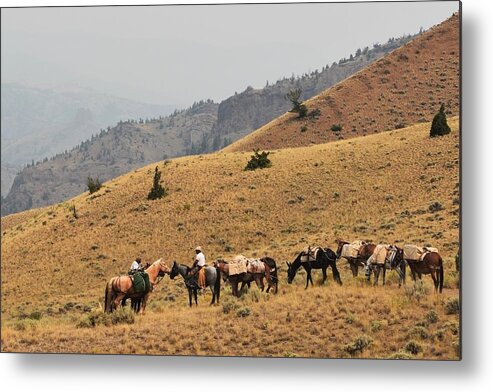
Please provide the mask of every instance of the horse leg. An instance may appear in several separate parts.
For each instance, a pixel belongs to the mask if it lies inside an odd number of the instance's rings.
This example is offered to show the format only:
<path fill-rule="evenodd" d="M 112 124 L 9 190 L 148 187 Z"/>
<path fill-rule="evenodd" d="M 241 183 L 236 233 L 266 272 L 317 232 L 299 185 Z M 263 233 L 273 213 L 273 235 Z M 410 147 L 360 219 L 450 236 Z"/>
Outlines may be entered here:
<path fill-rule="evenodd" d="M 192 288 L 188 288 L 189 300 L 189 307 L 192 307 Z"/>
<path fill-rule="evenodd" d="M 323 276 L 322 281 L 322 285 L 324 284 L 327 279 L 327 268 L 322 268 L 322 272 Z"/>
<path fill-rule="evenodd" d="M 193 291 L 195 303 L 197 307 L 198 305 L 198 289 L 194 289 Z"/>
<path fill-rule="evenodd" d="M 140 310 L 139 311 L 141 315 L 144 315 L 148 299 L 150 295 L 150 292 L 149 292 L 142 298 L 142 302 L 140 306 Z"/>
<path fill-rule="evenodd" d="M 357 277 L 358 271 L 357 266 L 354 261 L 351 261 L 349 262 L 351 271 L 352 271 L 353 277 Z"/>
<path fill-rule="evenodd" d="M 380 272 L 380 268 L 377 264 L 374 268 L 374 282 L 373 286 L 377 286 L 378 284 L 378 280 Z"/>
<path fill-rule="evenodd" d="M 437 294 L 438 290 L 438 280 L 436 275 L 436 271 L 432 270 L 431 272 L 431 276 L 433 281 L 434 287 L 434 293 Z"/>
<path fill-rule="evenodd" d="M 121 302 L 125 296 L 125 293 L 118 293 L 113 301 L 112 305 L 114 310 L 117 310 L 118 306 L 122 303 Z"/>

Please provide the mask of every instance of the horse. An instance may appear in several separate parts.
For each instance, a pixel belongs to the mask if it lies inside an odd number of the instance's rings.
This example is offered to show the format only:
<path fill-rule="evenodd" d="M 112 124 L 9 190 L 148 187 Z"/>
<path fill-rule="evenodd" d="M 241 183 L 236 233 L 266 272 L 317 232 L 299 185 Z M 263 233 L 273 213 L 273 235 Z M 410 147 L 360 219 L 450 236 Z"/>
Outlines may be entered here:
<path fill-rule="evenodd" d="M 274 292 L 277 293 L 278 287 L 277 267 L 274 259 L 268 257 L 264 257 L 259 259 L 265 265 L 264 272 L 258 273 L 254 273 L 246 272 L 229 276 L 229 263 L 222 259 L 219 259 L 214 262 L 214 266 L 219 269 L 227 278 L 231 285 L 233 296 L 239 297 L 239 294 L 245 285 L 250 285 L 250 283 L 254 281 L 262 292 L 265 288 L 263 280 L 265 276 L 268 284 L 267 292 L 269 292 L 270 288 L 274 287 Z M 238 290 L 238 286 L 240 282 L 242 285 L 239 292 Z"/>
<path fill-rule="evenodd" d="M 367 259 L 372 255 L 375 249 L 376 245 L 374 244 L 363 244 L 359 249 L 357 257 L 353 258 L 349 258 L 345 257 L 348 262 L 353 275 L 353 277 L 357 277 L 358 273 L 358 267 L 360 266 L 365 267 Z M 349 244 L 349 242 L 338 239 L 337 241 L 338 247 L 336 252 L 337 256 L 337 259 L 341 258 L 342 249 L 344 245 Z"/>
<path fill-rule="evenodd" d="M 405 260 L 410 268 L 413 281 L 416 281 L 416 273 L 421 280 L 421 274 L 430 274 L 432 278 L 434 285 L 434 289 L 435 293 L 442 293 L 443 287 L 444 275 L 443 260 L 438 252 L 427 252 L 421 261 L 411 260 Z"/>
<path fill-rule="evenodd" d="M 142 298 L 138 298 L 136 297 L 132 298 L 125 296 L 122 301 L 121 304 L 122 307 L 126 306 L 126 300 L 130 298 L 131 302 L 131 308 L 135 313 L 139 313 L 142 303 Z M 150 267 L 151 263 L 147 262 L 143 269 L 144 270 Z M 129 274 L 130 276 L 130 271 Z"/>
<path fill-rule="evenodd" d="M 278 280 L 277 267 L 276 263 L 274 259 L 269 257 L 263 257 L 259 260 L 264 263 L 265 269 L 265 276 L 267 283 L 267 287 L 266 292 L 268 293 L 272 287 L 274 289 L 274 294 L 277 294 L 278 290 Z M 249 273 L 251 274 L 247 274 L 246 278 L 250 278 L 250 281 L 243 280 L 240 289 L 240 293 L 244 288 L 246 284 L 250 289 L 250 285 L 254 280 L 253 274 Z M 262 286 L 261 290 L 265 289 Z M 269 271 L 266 270 L 269 269 Z"/>
<path fill-rule="evenodd" d="M 175 260 L 171 269 L 170 278 L 173 279 L 178 275 L 182 276 L 185 282 L 185 284 L 188 290 L 190 308 L 192 305 L 192 296 L 194 297 L 196 305 L 198 306 L 198 285 L 193 276 L 188 275 L 192 268 L 186 265 L 177 263 Z M 217 298 L 217 303 L 219 303 L 220 293 L 221 273 L 219 269 L 209 266 L 205 266 L 206 283 L 206 287 L 210 287 L 212 294 L 212 300 L 210 305 L 214 305 Z"/>
<path fill-rule="evenodd" d="M 406 262 L 403 257 L 403 249 L 399 248 L 395 246 L 392 246 L 390 252 L 395 252 L 392 257 L 387 255 L 387 257 L 384 264 L 373 264 L 368 260 L 365 267 L 366 271 L 366 276 L 369 283 L 370 281 L 372 271 L 375 275 L 374 282 L 374 286 L 377 286 L 380 273 L 382 271 L 382 285 L 385 286 L 385 282 L 386 272 L 387 269 L 394 270 L 398 273 L 399 279 L 399 287 L 401 287 L 401 284 L 405 284 L 406 268 Z"/>
<path fill-rule="evenodd" d="M 110 313 L 117 309 L 125 297 L 142 299 L 142 302 L 139 307 L 141 315 L 145 313 L 146 304 L 150 294 L 155 285 L 159 283 L 161 279 L 158 280 L 158 277 L 164 277 L 165 272 L 169 274 L 171 270 L 164 261 L 163 259 L 159 259 L 144 271 L 148 274 L 151 285 L 151 288 L 142 293 L 134 291 L 132 278 L 128 275 L 118 276 L 112 278 L 107 282 L 105 292 L 105 312 Z"/>
<path fill-rule="evenodd" d="M 301 258 L 305 253 L 301 251 L 292 263 L 286 262 L 288 269 L 288 283 L 291 284 L 299 268 L 302 266 L 307 273 L 307 277 L 305 289 L 307 289 L 309 281 L 313 287 L 313 280 L 311 274 L 311 269 L 322 269 L 323 278 L 322 282 L 323 285 L 327 278 L 327 268 L 331 266 L 334 280 L 340 285 L 342 285 L 342 283 L 339 272 L 336 265 L 336 254 L 329 248 L 320 248 L 317 253 L 315 261 L 303 262 L 302 263 Z"/>

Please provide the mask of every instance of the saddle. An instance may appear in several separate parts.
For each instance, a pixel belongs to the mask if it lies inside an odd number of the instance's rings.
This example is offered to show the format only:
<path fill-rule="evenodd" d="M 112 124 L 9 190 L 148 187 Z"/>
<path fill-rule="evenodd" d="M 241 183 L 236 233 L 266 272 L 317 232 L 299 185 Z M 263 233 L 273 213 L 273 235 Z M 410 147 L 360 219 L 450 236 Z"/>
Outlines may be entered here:
<path fill-rule="evenodd" d="M 301 262 L 304 263 L 315 261 L 316 261 L 317 255 L 318 253 L 321 248 L 319 247 L 315 247 L 307 246 L 302 252 L 301 258 Z"/>

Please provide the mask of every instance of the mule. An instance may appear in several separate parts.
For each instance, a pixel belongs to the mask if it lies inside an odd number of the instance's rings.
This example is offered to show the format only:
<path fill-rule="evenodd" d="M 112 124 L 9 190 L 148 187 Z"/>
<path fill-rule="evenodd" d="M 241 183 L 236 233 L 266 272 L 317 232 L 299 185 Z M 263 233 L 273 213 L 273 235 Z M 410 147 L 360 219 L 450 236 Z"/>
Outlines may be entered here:
<path fill-rule="evenodd" d="M 340 285 L 342 285 L 342 283 L 339 272 L 336 265 L 337 256 L 330 248 L 319 248 L 321 249 L 317 252 L 316 261 L 302 262 L 301 259 L 305 252 L 300 252 L 292 263 L 286 262 L 288 269 L 288 283 L 291 284 L 299 268 L 303 267 L 307 274 L 305 289 L 307 289 L 309 282 L 313 287 L 313 280 L 311 274 L 311 269 L 322 269 L 323 278 L 322 279 L 322 283 L 323 285 L 327 278 L 327 267 L 331 267 L 334 280 Z"/>
<path fill-rule="evenodd" d="M 232 288 L 232 292 L 233 296 L 239 297 L 241 292 L 245 285 L 249 285 L 253 280 L 262 292 L 265 288 L 263 280 L 265 276 L 268 285 L 267 292 L 274 286 L 274 292 L 277 293 L 278 287 L 277 267 L 274 259 L 268 257 L 264 257 L 260 259 L 264 264 L 265 268 L 263 273 L 251 273 L 249 272 L 232 275 L 229 274 L 229 266 L 228 262 L 222 259 L 219 259 L 214 262 L 214 266 L 220 269 L 222 273 L 226 276 Z M 243 283 L 239 291 L 238 288 L 239 283 Z"/>
<path fill-rule="evenodd" d="M 189 306 L 192 307 L 192 297 L 193 297 L 197 306 L 198 306 L 198 284 L 195 277 L 190 275 L 191 267 L 183 264 L 180 264 L 174 261 L 170 274 L 170 278 L 173 279 L 179 275 L 183 277 L 189 296 Z M 212 299 L 210 305 L 214 305 L 216 302 L 219 303 L 220 295 L 221 272 L 219 269 L 209 266 L 205 266 L 206 286 L 210 288 L 212 295 Z"/>
<path fill-rule="evenodd" d="M 170 273 L 171 270 L 163 259 L 159 259 L 144 271 L 148 274 L 151 285 L 149 289 L 143 292 L 135 292 L 132 279 L 129 275 L 118 276 L 112 278 L 107 282 L 105 292 L 105 312 L 110 313 L 117 309 L 125 297 L 132 299 L 141 299 L 139 313 L 144 314 L 148 299 L 155 285 L 159 283 L 166 273 Z"/>
<path fill-rule="evenodd" d="M 432 278 L 434 285 L 434 292 L 437 293 L 437 291 L 442 294 L 444 277 L 443 259 L 438 252 L 430 252 L 425 254 L 424 258 L 420 261 L 412 260 L 405 260 L 410 268 L 413 281 L 416 281 L 416 274 L 421 279 L 421 274 L 430 274 Z"/>
<path fill-rule="evenodd" d="M 386 259 L 384 264 L 373 264 L 368 261 L 365 267 L 367 280 L 370 282 L 372 271 L 374 274 L 374 286 L 377 286 L 380 273 L 382 272 L 382 285 L 385 286 L 386 271 L 387 269 L 396 271 L 399 277 L 399 287 L 401 287 L 401 284 L 405 284 L 406 268 L 406 262 L 403 257 L 403 249 L 393 246 L 389 252 L 396 252 L 392 255 L 388 255 Z"/>
<path fill-rule="evenodd" d="M 353 258 L 345 258 L 348 262 L 354 278 L 358 276 L 358 270 L 360 266 L 365 268 L 367 259 L 372 255 L 375 249 L 376 245 L 374 244 L 363 244 L 359 249 L 357 257 Z M 338 245 L 337 252 L 336 250 L 337 259 L 341 258 L 342 250 L 343 246 L 351 243 L 338 239 L 336 241 Z"/>

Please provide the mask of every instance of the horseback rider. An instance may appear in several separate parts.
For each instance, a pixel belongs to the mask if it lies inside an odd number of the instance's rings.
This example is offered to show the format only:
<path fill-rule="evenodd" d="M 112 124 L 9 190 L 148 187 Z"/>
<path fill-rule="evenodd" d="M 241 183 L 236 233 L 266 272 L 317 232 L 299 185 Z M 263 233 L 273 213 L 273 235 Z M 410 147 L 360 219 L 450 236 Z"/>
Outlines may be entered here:
<path fill-rule="evenodd" d="M 141 258 L 139 257 L 137 257 L 132 263 L 130 267 L 130 269 L 128 273 L 130 275 L 132 275 L 139 271 L 141 271 L 143 268 L 141 264 Z"/>
<path fill-rule="evenodd" d="M 206 287 L 205 271 L 204 267 L 206 266 L 206 259 L 201 247 L 197 246 L 195 250 L 196 255 L 193 259 L 194 262 L 191 269 L 189 274 L 192 276 L 198 275 L 197 282 L 200 289 L 204 292 Z"/>

